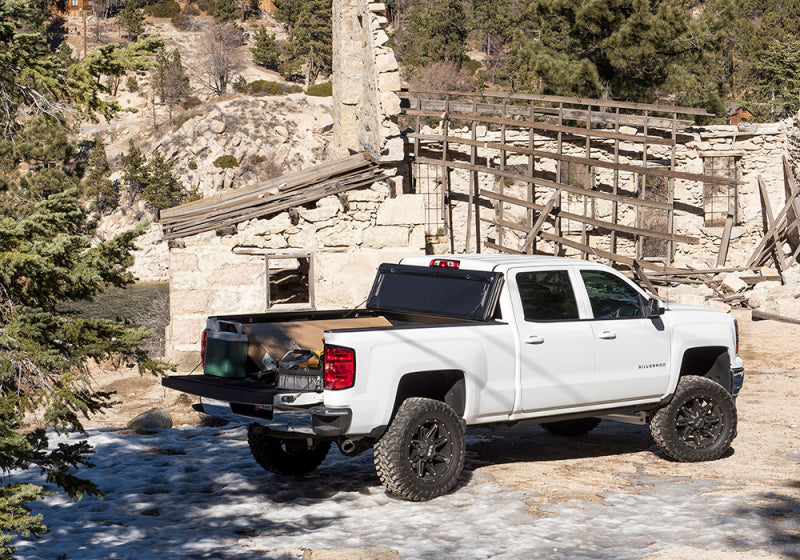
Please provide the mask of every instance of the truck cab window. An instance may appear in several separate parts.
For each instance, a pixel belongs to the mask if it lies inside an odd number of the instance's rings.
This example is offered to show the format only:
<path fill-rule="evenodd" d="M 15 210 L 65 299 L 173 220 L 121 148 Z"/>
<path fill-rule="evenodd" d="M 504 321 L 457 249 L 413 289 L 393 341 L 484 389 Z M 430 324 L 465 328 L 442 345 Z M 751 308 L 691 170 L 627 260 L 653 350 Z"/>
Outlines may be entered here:
<path fill-rule="evenodd" d="M 575 320 L 579 318 L 578 307 L 568 272 L 564 270 L 557 270 L 553 271 L 537 271 L 520 273 L 516 274 L 516 281 L 526 321 L 546 321 Z"/>
<path fill-rule="evenodd" d="M 591 305 L 593 314 L 595 319 L 603 319 L 641 317 L 645 316 L 643 298 L 635 289 L 622 279 L 617 276 L 604 271 L 594 270 L 582 270 L 581 275 L 585 285 Z"/>

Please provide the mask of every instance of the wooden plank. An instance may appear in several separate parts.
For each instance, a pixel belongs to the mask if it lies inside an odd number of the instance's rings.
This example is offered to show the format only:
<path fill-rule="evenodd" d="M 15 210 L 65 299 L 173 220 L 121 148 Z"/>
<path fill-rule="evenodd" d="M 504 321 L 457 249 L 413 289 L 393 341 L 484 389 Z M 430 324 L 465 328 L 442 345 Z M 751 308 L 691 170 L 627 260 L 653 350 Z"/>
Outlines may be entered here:
<path fill-rule="evenodd" d="M 759 283 L 769 281 L 774 281 L 781 282 L 783 278 L 779 275 L 754 275 L 752 276 L 740 276 L 740 279 L 750 285 L 758 284 Z"/>
<path fill-rule="evenodd" d="M 727 257 L 733 225 L 733 215 L 729 213 L 726 218 L 726 222 L 724 228 L 720 244 L 720 247 L 716 263 L 716 267 L 724 267 Z"/>
<path fill-rule="evenodd" d="M 782 158 L 784 185 L 786 200 L 788 200 L 792 197 L 792 193 L 796 191 L 797 187 L 794 175 L 785 153 Z M 787 228 L 786 234 L 787 240 L 794 251 L 800 249 L 800 232 L 796 226 Z M 800 202 L 795 198 L 787 214 L 787 222 L 794 223 L 800 216 Z"/>
<path fill-rule="evenodd" d="M 715 116 L 701 108 L 686 107 L 667 104 L 650 104 L 631 102 L 625 102 L 575 97 L 559 96 L 512 92 L 490 91 L 462 92 L 429 90 L 409 88 L 406 90 L 398 92 L 398 96 L 402 98 L 410 98 L 420 94 L 446 95 L 456 96 L 513 99 L 558 103 L 566 103 L 580 105 L 593 105 L 603 107 L 629 109 L 702 116 Z"/>
<path fill-rule="evenodd" d="M 554 132 L 562 132 L 581 137 L 588 135 L 594 138 L 617 139 L 634 143 L 645 143 L 671 146 L 673 140 L 657 136 L 650 136 L 626 134 L 600 129 L 593 129 L 589 131 L 585 128 L 535 121 L 531 121 L 527 119 L 515 119 L 499 117 L 489 117 L 480 115 L 461 113 L 450 113 L 448 117 L 452 120 L 467 121 L 476 121 L 487 124 L 505 125 L 522 128 L 533 128 L 537 130 L 544 130 Z M 403 112 L 411 116 L 442 118 L 442 112 L 408 109 Z"/>
<path fill-rule="evenodd" d="M 557 189 L 550 197 L 545 205 L 541 208 L 539 216 L 527 236 L 521 250 L 522 253 L 527 253 L 534 242 L 537 235 L 546 222 L 547 219 L 560 195 L 561 190 Z M 533 203 L 526 203 L 532 205 L 528 208 L 532 208 Z"/>
<path fill-rule="evenodd" d="M 224 213 L 208 221 L 192 222 L 173 227 L 165 231 L 164 239 L 168 240 L 213 230 L 265 215 L 272 214 L 325 197 L 373 183 L 384 174 L 380 173 L 376 176 L 367 177 L 356 182 L 347 183 L 339 181 L 324 189 L 316 189 L 309 193 L 300 192 L 276 204 L 253 208 L 237 213 Z"/>
<path fill-rule="evenodd" d="M 774 219 L 767 189 L 762 177 L 758 175 L 757 180 L 759 187 L 764 220 L 765 222 L 765 235 L 772 235 L 775 245 L 773 249 L 774 253 L 773 257 L 776 265 L 780 271 L 786 271 L 788 268 L 782 249 L 782 245 L 779 237 L 777 225 Z M 789 210 L 793 206 L 789 204 Z"/>
<path fill-rule="evenodd" d="M 604 250 L 579 243 L 541 230 L 538 235 L 544 239 L 584 252 L 595 255 L 596 257 L 614 261 L 632 268 L 635 259 L 628 257 L 612 253 Z M 508 228 L 528 233 L 532 229 L 512 222 L 505 222 L 499 224 L 494 220 L 482 218 L 482 221 L 495 225 L 503 225 Z M 642 261 L 640 266 L 653 270 L 658 273 L 664 272 L 665 268 L 656 264 Z M 679 269 L 666 268 L 667 272 L 677 271 Z"/>
<path fill-rule="evenodd" d="M 770 236 L 764 235 L 751 255 L 746 264 L 746 267 L 751 267 L 756 261 L 760 261 L 765 246 L 773 239 L 771 235 Z M 777 216 L 776 216 L 774 224 L 781 224 L 786 217 L 789 210 L 800 193 L 800 189 L 795 185 L 791 197 L 788 197 L 784 206 Z M 795 224 L 790 224 L 789 229 Z"/>
<path fill-rule="evenodd" d="M 505 253 L 520 255 L 524 254 L 523 252 L 518 250 L 507 247 L 488 241 L 483 244 L 487 248 L 493 249 Z"/>
<path fill-rule="evenodd" d="M 800 324 L 800 320 L 780 315 L 765 312 L 757 309 L 753 309 L 751 315 L 752 321 L 767 320 L 772 320 L 776 321 L 789 323 L 794 324 Z"/>
<path fill-rule="evenodd" d="M 454 168 L 470 170 L 504 177 L 554 189 L 559 189 L 577 194 L 638 206 L 668 210 L 672 208 L 670 204 L 655 201 L 643 200 L 631 196 L 617 195 L 597 190 L 591 190 L 580 187 L 533 177 L 518 173 L 500 170 L 495 168 L 454 161 L 447 161 L 446 166 Z M 441 160 L 423 157 L 418 157 L 417 163 L 433 165 L 443 165 Z"/>
<path fill-rule="evenodd" d="M 513 105 L 507 107 L 507 113 L 513 115 L 525 115 L 532 119 L 537 118 L 553 118 L 560 114 L 566 119 L 580 121 L 587 120 L 587 110 L 555 107 Z M 667 129 L 673 125 L 673 119 L 648 115 L 634 114 L 621 115 L 620 123 L 624 125 L 639 127 L 647 125 L 653 128 Z M 449 110 L 461 113 L 472 113 L 476 114 L 497 113 L 502 112 L 502 105 L 491 103 L 481 103 L 450 101 Z M 432 111 L 441 113 L 445 111 L 445 102 L 441 99 L 424 99 L 408 97 L 410 101 L 408 109 Z M 615 123 L 614 113 L 600 112 L 593 116 L 594 122 L 606 125 Z M 695 124 L 693 120 L 675 120 L 682 130 Z"/>
<path fill-rule="evenodd" d="M 280 190 L 281 185 L 294 185 L 298 188 L 330 178 L 337 175 L 349 173 L 362 167 L 372 167 L 376 165 L 367 159 L 364 154 L 360 153 L 349 157 L 321 164 L 265 181 L 261 183 L 226 193 L 221 193 L 215 196 L 183 204 L 172 208 L 166 209 L 161 212 L 161 217 L 168 220 L 181 215 L 191 214 L 207 207 L 212 207 L 218 204 L 225 205 L 235 204 L 239 200 L 264 194 L 272 188 Z"/>
<path fill-rule="evenodd" d="M 699 243 L 699 239 L 695 237 L 650 230 L 617 224 L 563 211 L 559 211 L 557 215 L 563 219 L 567 219 L 614 231 L 635 235 L 656 238 L 691 244 L 695 244 Z M 493 191 L 481 189 L 480 194 L 489 198 L 495 199 L 503 202 L 507 202 L 539 211 L 543 211 L 545 206 L 540 205 L 523 200 L 501 195 Z"/>
<path fill-rule="evenodd" d="M 644 283 L 650 293 L 658 297 L 658 292 L 645 272 L 639 260 L 634 258 L 633 265 L 633 269 L 642 282 Z"/>
<path fill-rule="evenodd" d="M 708 175 L 676 171 L 666 168 L 652 167 L 643 165 L 639 166 L 611 162 L 588 157 L 574 156 L 563 154 L 558 154 L 541 150 L 532 150 L 526 147 L 506 146 L 501 149 L 522 154 L 531 154 L 537 157 L 565 161 L 609 169 L 678 179 L 717 184 L 746 184 L 743 181 Z M 487 148 L 500 149 L 500 144 L 492 142 L 487 142 Z"/>

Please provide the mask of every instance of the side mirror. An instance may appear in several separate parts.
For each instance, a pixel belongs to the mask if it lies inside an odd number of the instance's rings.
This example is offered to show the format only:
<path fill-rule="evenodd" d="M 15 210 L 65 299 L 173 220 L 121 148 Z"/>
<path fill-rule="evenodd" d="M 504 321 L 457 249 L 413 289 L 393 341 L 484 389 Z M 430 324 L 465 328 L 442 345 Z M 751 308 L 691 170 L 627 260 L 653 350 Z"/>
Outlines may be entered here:
<path fill-rule="evenodd" d="M 661 301 L 655 298 L 652 298 L 647 301 L 646 308 L 646 316 L 650 318 L 657 317 L 665 313 L 665 307 L 663 306 Z"/>

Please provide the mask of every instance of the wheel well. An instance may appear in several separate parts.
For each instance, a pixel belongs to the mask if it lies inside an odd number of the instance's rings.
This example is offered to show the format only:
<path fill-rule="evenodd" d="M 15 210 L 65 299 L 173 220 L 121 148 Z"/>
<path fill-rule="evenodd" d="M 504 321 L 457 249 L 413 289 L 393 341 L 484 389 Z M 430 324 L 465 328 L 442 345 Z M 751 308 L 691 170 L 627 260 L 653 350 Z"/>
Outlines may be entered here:
<path fill-rule="evenodd" d="M 680 376 L 691 375 L 695 375 L 705 377 L 718 383 L 730 393 L 733 391 L 733 384 L 732 375 L 730 369 L 730 359 L 726 347 L 701 347 L 699 348 L 692 348 L 685 351 L 681 365 Z"/>
<path fill-rule="evenodd" d="M 444 402 L 453 409 L 459 417 L 463 417 L 465 409 L 465 384 L 463 372 L 455 370 L 441 370 L 439 371 L 427 371 L 410 373 L 403 376 L 399 383 L 392 414 L 392 418 L 404 400 L 411 397 L 417 397 L 428 398 Z"/>

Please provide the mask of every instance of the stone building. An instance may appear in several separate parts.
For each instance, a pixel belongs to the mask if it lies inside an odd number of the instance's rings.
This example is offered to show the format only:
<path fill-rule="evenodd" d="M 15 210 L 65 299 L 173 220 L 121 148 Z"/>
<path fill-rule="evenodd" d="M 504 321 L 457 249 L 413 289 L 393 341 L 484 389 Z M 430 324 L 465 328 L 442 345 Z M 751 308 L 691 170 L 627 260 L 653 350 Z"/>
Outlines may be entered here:
<path fill-rule="evenodd" d="M 300 181 L 297 174 L 243 189 L 233 190 L 203 202 L 202 212 L 190 204 L 165 213 L 167 217 L 195 212 L 193 225 L 182 230 L 165 228 L 169 239 L 170 323 L 166 333 L 168 358 L 189 370 L 199 363 L 200 336 L 207 316 L 287 310 L 345 308 L 360 305 L 368 294 L 377 265 L 415 253 L 474 250 L 487 239 L 445 233 L 468 231 L 468 172 L 454 169 L 448 180 L 455 196 L 445 198 L 435 171 L 423 180 L 419 165 L 399 171 L 407 147 L 398 127 L 400 75 L 385 29 L 384 5 L 360 0 L 334 0 L 333 128 L 335 149 L 327 152 L 340 157 L 320 167 L 318 181 Z M 699 174 L 723 174 L 742 181 L 734 188 L 722 189 L 698 182 L 675 180 L 675 209 L 672 219 L 675 232 L 698 238 L 698 244 L 675 244 L 671 265 L 707 267 L 716 264 L 727 214 L 734 219 L 725 266 L 743 266 L 763 234 L 758 177 L 765 183 L 773 208 L 782 208 L 785 198 L 783 156 L 793 157 L 800 149 L 800 135 L 792 120 L 768 125 L 694 127 L 683 133 L 692 137 L 676 148 L 675 161 L 679 170 Z M 366 182 L 346 184 L 350 175 L 331 180 L 324 167 L 340 165 L 348 154 L 364 151 L 382 175 Z M 510 230 L 499 232 L 488 229 L 485 236 L 505 236 L 500 245 L 518 245 L 525 236 Z M 497 142 L 494 132 L 484 127 L 473 141 Z M 252 208 L 236 204 L 247 196 L 266 202 Z M 496 179 L 482 174 L 480 188 L 494 190 Z M 600 203 L 590 211 L 601 219 L 608 216 L 609 210 Z M 686 294 L 687 303 L 705 303 L 704 295 Z M 527 162 L 527 156 L 505 161 L 508 166 Z M 472 130 L 450 130 L 450 134 L 468 137 Z M 619 252 L 637 251 L 622 240 Z M 223 220 L 220 216 L 225 207 L 236 211 Z M 547 253 L 551 248 L 544 242 L 537 248 Z M 622 213 L 621 222 L 636 220 Z M 492 252 L 484 243 L 479 250 Z M 280 198 L 289 191 L 294 198 Z"/>

